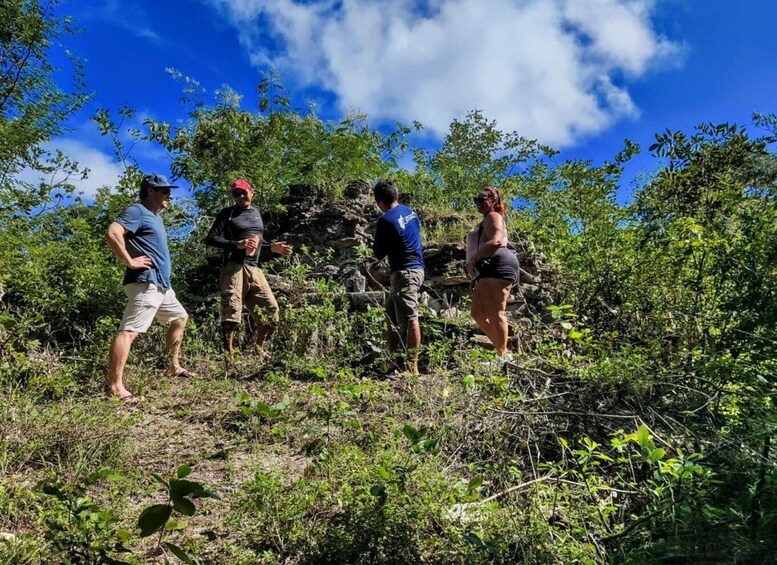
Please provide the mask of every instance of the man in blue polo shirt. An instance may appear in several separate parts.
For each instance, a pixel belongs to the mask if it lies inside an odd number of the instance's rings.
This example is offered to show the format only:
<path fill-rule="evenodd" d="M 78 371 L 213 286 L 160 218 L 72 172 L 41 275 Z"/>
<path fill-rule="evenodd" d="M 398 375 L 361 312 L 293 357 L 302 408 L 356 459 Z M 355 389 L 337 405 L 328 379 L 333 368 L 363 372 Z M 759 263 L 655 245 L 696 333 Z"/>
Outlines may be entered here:
<path fill-rule="evenodd" d="M 164 176 L 153 174 L 143 176 L 140 187 L 140 202 L 129 206 L 106 230 L 106 240 L 115 257 L 126 266 L 124 281 L 124 291 L 129 300 L 118 332 L 111 345 L 106 390 L 107 397 L 115 397 L 128 404 L 136 404 L 139 400 L 124 387 L 123 373 L 131 346 L 138 334 L 146 332 L 154 319 L 170 325 L 165 339 L 169 358 L 168 374 L 172 376 L 193 376 L 179 364 L 180 347 L 188 316 L 171 287 L 171 262 L 166 231 L 159 213 L 168 207 L 172 199 L 171 189 L 177 187 L 170 184 Z"/>
<path fill-rule="evenodd" d="M 378 221 L 373 247 L 373 251 L 378 260 L 388 256 L 390 269 L 391 288 L 385 304 L 387 316 L 387 339 L 390 352 L 396 351 L 402 342 L 408 352 L 405 369 L 414 374 L 418 374 L 418 358 L 421 341 L 421 335 L 418 317 L 418 301 L 420 289 L 424 279 L 424 264 L 421 240 L 420 223 L 416 214 L 412 209 L 399 203 L 397 189 L 392 180 L 381 180 L 374 186 L 373 191 L 377 205 L 384 214 Z"/>

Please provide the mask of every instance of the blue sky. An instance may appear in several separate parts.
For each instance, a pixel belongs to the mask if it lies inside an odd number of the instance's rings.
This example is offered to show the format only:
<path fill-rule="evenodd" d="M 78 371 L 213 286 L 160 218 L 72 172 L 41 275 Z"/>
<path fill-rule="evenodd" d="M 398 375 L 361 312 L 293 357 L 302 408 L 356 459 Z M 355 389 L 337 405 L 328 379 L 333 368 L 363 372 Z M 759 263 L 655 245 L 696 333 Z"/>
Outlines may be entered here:
<path fill-rule="evenodd" d="M 244 107 L 255 107 L 255 89 L 262 71 L 274 66 L 299 107 L 314 100 L 319 115 L 336 120 L 350 109 L 366 112 L 375 126 L 418 120 L 426 126 L 423 144 L 436 145 L 452 120 L 478 107 L 503 129 L 538 139 L 561 150 L 561 158 L 592 159 L 596 164 L 613 157 L 628 137 L 642 146 L 644 154 L 656 133 L 667 128 L 688 130 L 703 121 L 749 123 L 752 111 L 774 112 L 777 87 L 777 2 L 773 0 L 730 1 L 716 0 L 415 0 L 183 0 L 176 2 L 137 0 L 65 3 L 59 12 L 74 15 L 83 33 L 65 40 L 66 46 L 85 60 L 86 80 L 94 98 L 71 122 L 73 130 L 53 143 L 93 170 L 91 177 L 79 187 L 89 195 L 99 186 L 113 184 L 120 169 L 88 117 L 97 108 L 134 107 L 140 115 L 174 122 L 185 117 L 186 110 L 179 102 L 182 87 L 165 70 L 173 68 L 199 81 L 209 100 L 226 83 L 244 96 Z M 157 147 L 138 147 L 132 152 L 143 168 L 169 174 L 169 160 Z M 633 163 L 630 174 L 656 166 L 645 154 Z"/>

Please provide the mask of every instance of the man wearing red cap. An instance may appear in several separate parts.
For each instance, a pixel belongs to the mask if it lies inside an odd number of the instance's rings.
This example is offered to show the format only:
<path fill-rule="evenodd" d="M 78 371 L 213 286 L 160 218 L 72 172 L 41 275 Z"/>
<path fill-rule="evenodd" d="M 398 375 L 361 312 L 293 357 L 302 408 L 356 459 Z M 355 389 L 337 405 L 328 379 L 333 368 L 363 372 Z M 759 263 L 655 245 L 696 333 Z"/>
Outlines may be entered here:
<path fill-rule="evenodd" d="M 255 194 L 251 186 L 244 178 L 232 182 L 230 189 L 235 205 L 224 209 L 217 215 L 205 240 L 205 244 L 223 249 L 223 266 L 220 280 L 221 302 L 221 313 L 223 329 L 223 348 L 230 353 L 234 350 L 234 338 L 242 319 L 243 303 L 248 307 L 249 313 L 257 323 L 256 338 L 257 352 L 263 353 L 264 344 L 274 324 L 279 320 L 279 307 L 263 273 L 258 267 L 259 247 L 268 247 L 271 252 L 289 256 L 293 248 L 284 242 L 267 243 L 263 241 L 264 225 L 259 211 L 250 205 Z M 260 321 L 255 311 L 257 306 L 265 310 L 266 318 Z"/>

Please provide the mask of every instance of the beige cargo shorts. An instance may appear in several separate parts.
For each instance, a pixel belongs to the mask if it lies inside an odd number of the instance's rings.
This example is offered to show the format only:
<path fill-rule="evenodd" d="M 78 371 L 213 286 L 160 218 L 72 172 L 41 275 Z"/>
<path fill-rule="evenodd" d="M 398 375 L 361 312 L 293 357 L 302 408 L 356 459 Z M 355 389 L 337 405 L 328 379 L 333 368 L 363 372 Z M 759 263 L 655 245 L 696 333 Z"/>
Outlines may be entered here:
<path fill-rule="evenodd" d="M 140 333 L 146 332 L 155 319 L 161 323 L 166 324 L 178 319 L 187 317 L 187 312 L 178 300 L 173 290 L 160 288 L 151 283 L 130 283 L 123 287 L 128 300 L 120 326 L 118 331 L 128 331 Z"/>
<path fill-rule="evenodd" d="M 279 321 L 279 308 L 277 302 L 264 274 L 258 267 L 241 263 L 229 262 L 223 268 L 220 279 L 221 303 L 221 314 L 222 322 L 231 322 L 239 324 L 242 318 L 243 304 L 247 307 L 251 316 L 255 315 L 255 307 L 260 307 L 265 313 L 270 322 L 275 323 Z"/>

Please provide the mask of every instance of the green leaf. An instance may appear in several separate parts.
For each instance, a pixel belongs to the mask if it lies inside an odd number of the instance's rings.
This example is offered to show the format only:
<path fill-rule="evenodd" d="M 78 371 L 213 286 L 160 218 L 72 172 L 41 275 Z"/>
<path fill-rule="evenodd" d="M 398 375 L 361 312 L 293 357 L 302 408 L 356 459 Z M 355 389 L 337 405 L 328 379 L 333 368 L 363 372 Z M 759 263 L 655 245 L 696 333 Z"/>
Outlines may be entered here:
<path fill-rule="evenodd" d="M 125 479 L 125 476 L 119 472 L 111 471 L 106 476 L 107 480 L 111 482 L 119 482 Z"/>
<path fill-rule="evenodd" d="M 386 490 L 384 485 L 373 485 L 370 489 L 370 493 L 372 496 L 379 497 L 385 497 L 386 495 Z"/>
<path fill-rule="evenodd" d="M 180 479 L 184 478 L 190 474 L 191 470 L 190 466 L 186 464 L 183 464 L 178 467 L 176 474 L 178 479 Z"/>
<path fill-rule="evenodd" d="M 482 476 L 478 476 L 473 478 L 468 482 L 467 488 L 467 492 L 472 491 L 478 488 L 482 485 L 484 480 Z"/>
<path fill-rule="evenodd" d="M 137 527 L 141 530 L 140 537 L 146 537 L 153 534 L 161 529 L 165 524 L 169 518 L 172 512 L 172 507 L 166 504 L 157 504 L 149 507 L 143 510 L 138 519 Z"/>
<path fill-rule="evenodd" d="M 419 453 L 416 449 L 420 441 L 426 436 L 428 432 L 428 428 L 424 427 L 417 429 L 407 423 L 402 429 L 402 433 L 408 440 L 411 444 L 413 448 L 414 452 Z"/>
<path fill-rule="evenodd" d="M 188 521 L 184 520 L 176 520 L 172 518 L 168 520 L 164 527 L 165 531 L 176 531 L 185 529 L 188 525 Z"/>
<path fill-rule="evenodd" d="M 172 543 L 168 542 L 164 542 L 163 545 L 175 555 L 179 559 L 183 562 L 188 565 L 196 565 L 196 561 L 188 553 L 178 546 Z"/>
<path fill-rule="evenodd" d="M 651 435 L 647 427 L 643 423 L 638 429 L 636 433 L 636 438 L 639 445 L 644 448 L 652 447 L 652 440 Z"/>
<path fill-rule="evenodd" d="M 183 515 L 188 516 L 193 516 L 196 511 L 196 507 L 189 499 L 185 498 L 173 498 L 173 508 L 178 512 Z"/>
<path fill-rule="evenodd" d="M 377 466 L 377 471 L 380 477 L 385 480 L 390 480 L 390 473 L 382 466 Z"/>
<path fill-rule="evenodd" d="M 414 427 L 407 423 L 402 429 L 403 435 L 413 444 L 417 443 L 422 435 Z"/>
<path fill-rule="evenodd" d="M 170 492 L 172 498 L 181 498 L 189 496 L 193 496 L 197 498 L 207 497 L 207 491 L 201 483 L 183 479 L 171 479 L 170 484 Z"/>
<path fill-rule="evenodd" d="M 655 462 L 659 461 L 663 459 L 665 455 L 665 450 L 661 448 L 656 448 L 651 451 L 649 455 L 649 462 Z"/>
<path fill-rule="evenodd" d="M 156 481 L 167 489 L 169 487 L 168 483 L 164 478 L 159 475 L 155 473 L 151 473 L 151 475 Z"/>

